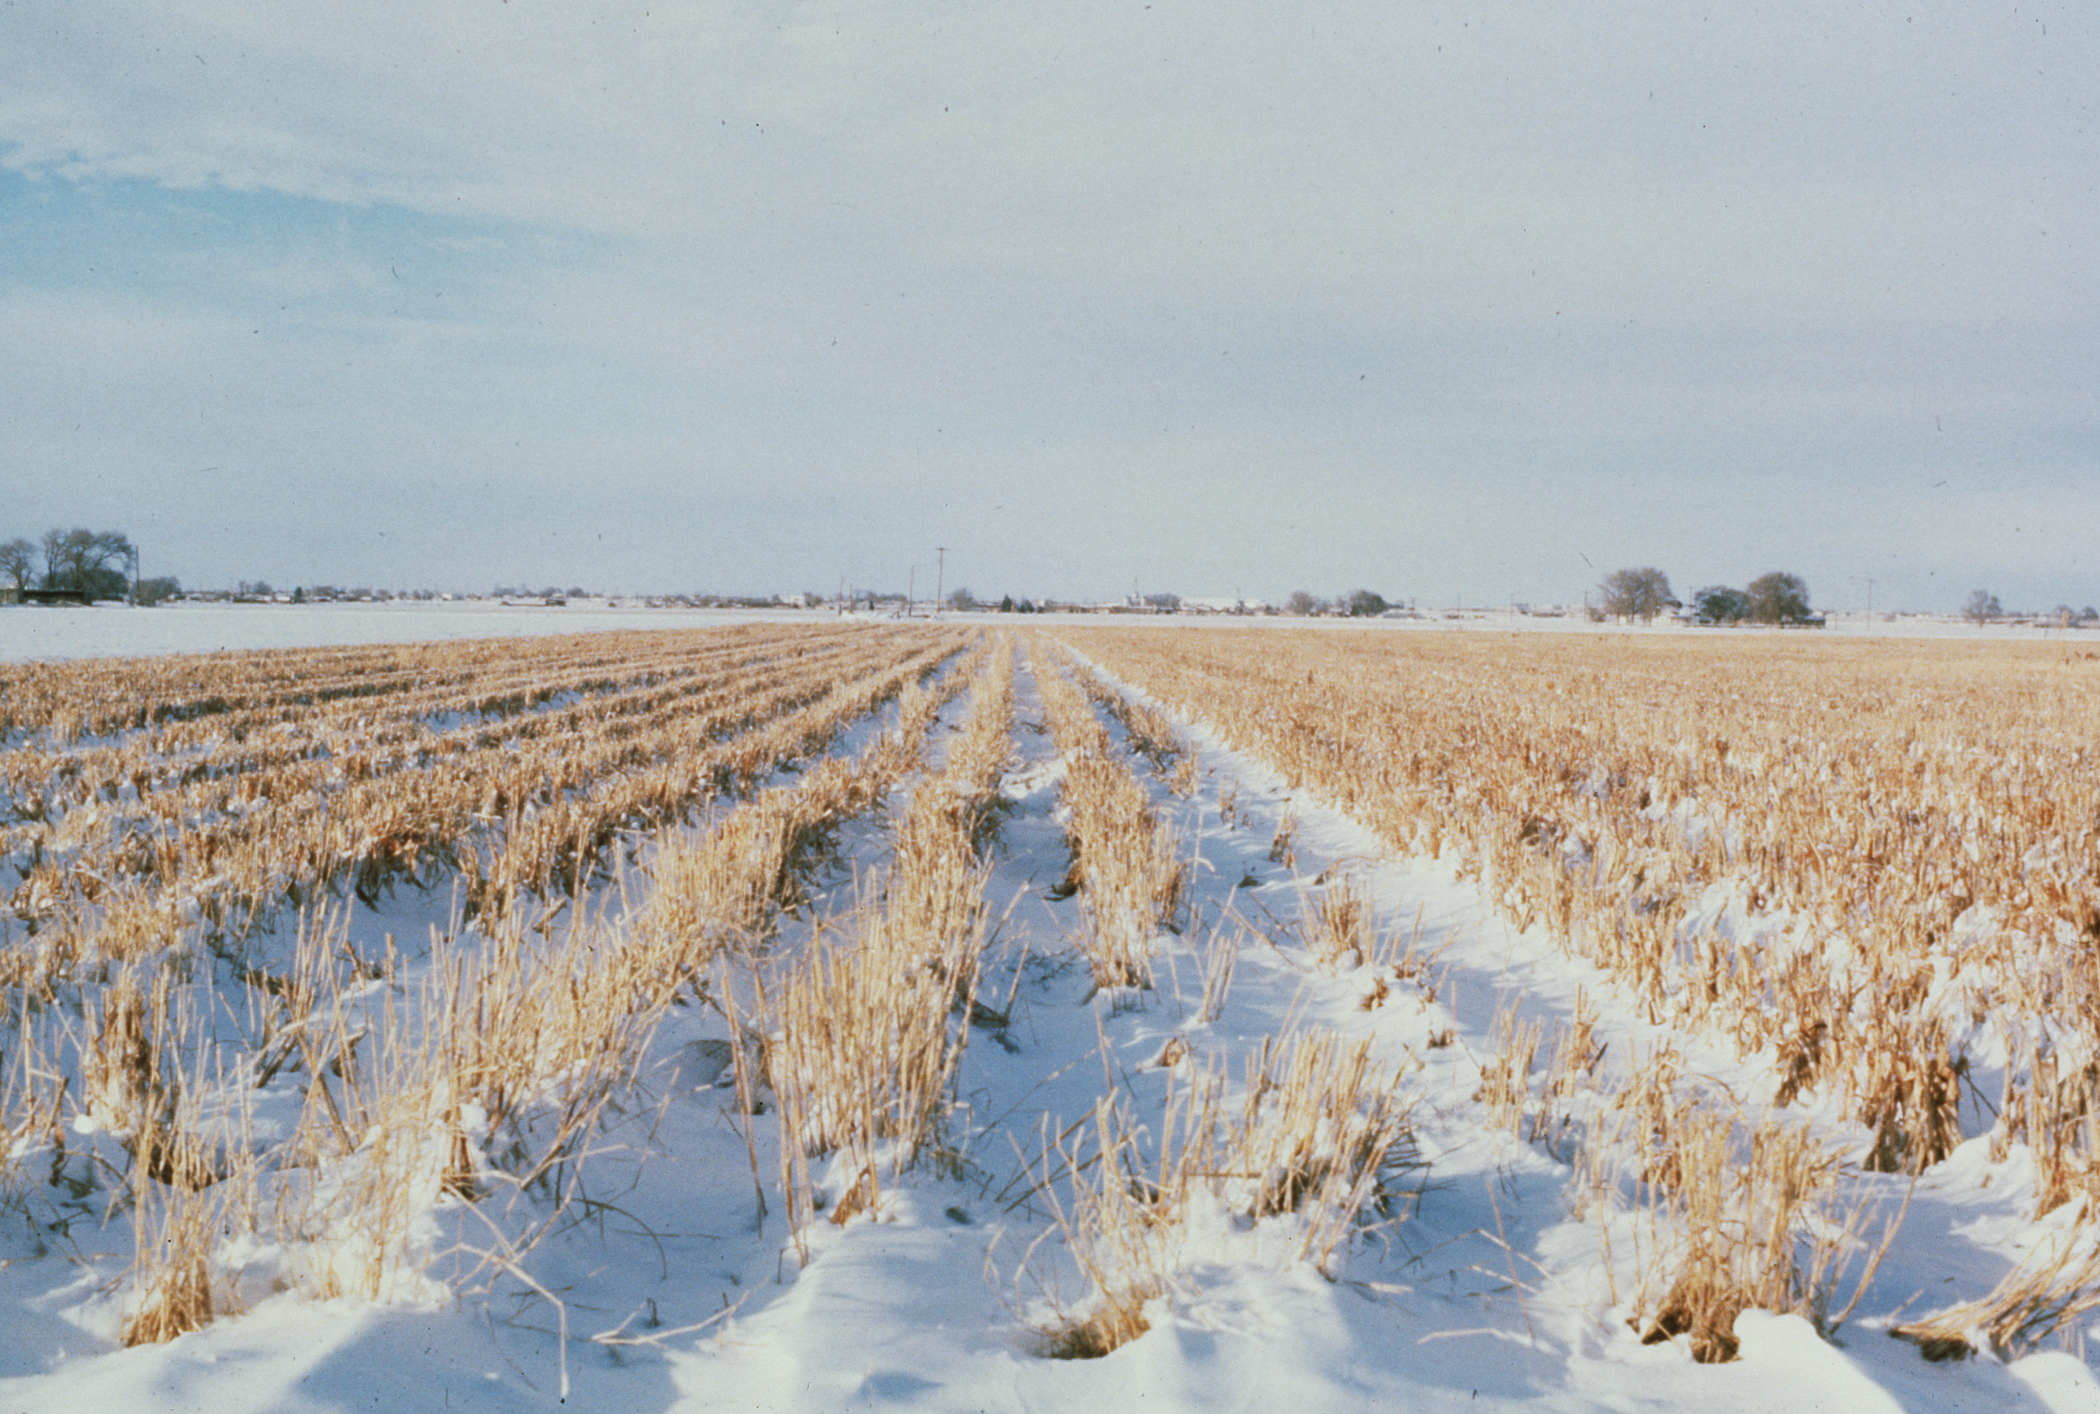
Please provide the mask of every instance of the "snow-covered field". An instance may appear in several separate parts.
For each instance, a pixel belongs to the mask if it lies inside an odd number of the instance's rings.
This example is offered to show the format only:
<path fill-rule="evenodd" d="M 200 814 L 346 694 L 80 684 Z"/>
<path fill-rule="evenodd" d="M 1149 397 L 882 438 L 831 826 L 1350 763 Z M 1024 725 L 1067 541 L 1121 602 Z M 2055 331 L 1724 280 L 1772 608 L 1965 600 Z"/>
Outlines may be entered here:
<path fill-rule="evenodd" d="M 690 628 L 774 620 L 809 620 L 811 613 L 661 608 L 590 601 L 555 608 L 524 604 L 509 606 L 497 601 L 397 601 L 385 603 L 267 604 L 180 602 L 143 609 L 104 603 L 87 609 L 0 605 L 0 662 L 415 642 L 579 633 L 644 628 Z"/>
<path fill-rule="evenodd" d="M 1059 793 L 1065 770 L 1033 675 L 1055 670 L 1039 649 L 1020 673 L 1004 821 L 986 892 L 996 919 L 979 996 L 998 1002 L 1004 1026 L 972 1029 L 956 1086 L 952 1161 L 901 1175 L 870 1216 L 788 1232 L 774 1116 L 744 1114 L 722 1065 L 732 1033 L 718 1010 L 681 1006 L 654 1033 L 641 1083 L 597 1138 L 588 1179 L 545 1237 L 515 1262 L 451 1281 L 488 1242 L 465 1203 L 439 1195 L 428 1211 L 429 1284 L 403 1286 L 392 1304 L 255 1292 L 249 1308 L 164 1344 L 122 1349 L 116 1340 L 130 1231 L 77 1219 L 59 1233 L 40 1197 L 0 1209 L 0 1410 L 530 1409 L 836 1411 L 1537 1409 L 1555 1411 L 2100 1411 L 2100 1385 L 2085 1359 L 2064 1350 L 1930 1365 L 1886 1330 L 1897 1318 L 1985 1292 L 2049 1227 L 2031 1222 L 2020 1151 L 1995 1164 L 1980 1137 L 1919 1179 L 1851 1173 L 1846 1192 L 1873 1218 L 1834 1286 L 1852 1314 L 1827 1342 L 1802 1317 L 1743 1313 L 1735 1363 L 1695 1365 L 1680 1340 L 1643 1344 L 1626 1316 L 1639 1269 L 1630 1225 L 1577 1210 L 1567 1147 L 1514 1134 L 1483 1095 L 1501 1024 L 1590 1022 L 1606 1070 L 1673 1044 L 1688 1071 L 1737 1096 L 1772 1090 L 1771 1062 L 1645 1022 L 1639 999 L 1535 930 L 1517 931 L 1451 862 L 1396 856 L 1365 829 L 1189 721 L 1181 724 L 1196 764 L 1179 794 L 1164 772 L 1136 771 L 1193 870 L 1185 917 L 1151 936 L 1153 987 L 1097 989 L 1076 950 L 1081 905 L 1057 886 L 1070 863 Z M 1064 1250 L 1045 1144 L 1112 1095 L 1153 1145 L 1176 1095 L 1214 1068 L 1234 1085 L 1267 1044 L 1322 1032 L 1361 1042 L 1409 1105 L 1414 1164 L 1324 1271 L 1298 1255 L 1299 1217 L 1200 1211 L 1166 1235 L 1173 1273 L 1144 1334 L 1099 1360 L 1046 1359 L 1043 1329 L 1091 1299 Z M 220 647 L 460 636 L 674 624 L 669 613 L 251 607 L 0 614 L 0 658 L 68 655 L 13 621 L 57 624 L 112 653 Z M 887 863 L 903 798 L 845 830 L 813 904 L 776 944 L 790 953 Z M 1306 915 L 1341 886 L 1359 887 L 1374 909 L 1380 956 L 1361 965 L 1320 965 L 1305 945 Z M 406 895 L 352 912 L 349 937 L 362 951 L 427 930 L 445 911 L 432 897 Z M 817 1187 L 836 1205 L 854 1175 L 819 1167 Z M 1903 1226 L 1877 1267 L 1871 1239 L 1901 1210 Z M 939 744 L 971 709 L 966 692 L 944 711 Z"/>
<path fill-rule="evenodd" d="M 87 610 L 0 605 L 0 662 L 533 636 L 628 629 L 705 627 L 752 622 L 809 622 L 833 617 L 828 610 L 735 610 L 650 608 L 637 601 L 589 600 L 557 608 L 487 601 L 291 604 L 173 603 L 142 610 L 106 603 Z M 1601 632 L 1646 634 L 1692 632 L 1667 625 L 1592 625 L 1576 616 L 1550 617 L 1475 610 L 1448 617 L 1425 609 L 1422 619 L 1366 620 L 1239 616 L 1046 615 L 1023 619 L 984 613 L 945 616 L 958 621 L 1008 625 L 1108 622 L 1162 626 L 1375 627 L 1397 631 Z M 2071 644 L 2100 648 L 2100 632 L 1994 625 L 1982 628 L 1949 618 L 1834 615 L 1826 631 L 1832 635 L 2052 640 L 2061 636 Z"/>

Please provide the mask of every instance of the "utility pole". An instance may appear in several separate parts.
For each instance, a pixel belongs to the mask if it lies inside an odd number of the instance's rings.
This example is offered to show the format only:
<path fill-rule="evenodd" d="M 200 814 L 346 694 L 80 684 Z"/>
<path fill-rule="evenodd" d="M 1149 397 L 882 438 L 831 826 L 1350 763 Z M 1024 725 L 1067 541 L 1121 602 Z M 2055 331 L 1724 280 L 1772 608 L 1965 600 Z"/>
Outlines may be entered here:
<path fill-rule="evenodd" d="M 1866 586 L 1866 617 L 1868 622 L 1872 623 L 1873 613 L 1873 592 L 1874 578 L 1865 576 L 1851 576 L 1856 582 L 1863 580 Z"/>
<path fill-rule="evenodd" d="M 937 572 L 937 589 L 934 607 L 934 616 L 938 618 L 943 602 L 944 586 L 945 552 L 946 547 L 936 547 L 939 556 Z"/>

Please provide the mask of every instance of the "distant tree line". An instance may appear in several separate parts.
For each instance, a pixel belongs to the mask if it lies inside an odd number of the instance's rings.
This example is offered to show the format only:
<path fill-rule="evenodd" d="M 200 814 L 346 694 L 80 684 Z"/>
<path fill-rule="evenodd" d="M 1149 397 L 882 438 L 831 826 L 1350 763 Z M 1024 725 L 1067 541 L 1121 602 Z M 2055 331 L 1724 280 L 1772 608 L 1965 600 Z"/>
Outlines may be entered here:
<path fill-rule="evenodd" d="M 2066 603 L 2060 603 L 2046 615 L 2023 615 L 2017 611 L 2007 612 L 1996 595 L 1985 589 L 1977 589 L 1971 593 L 1962 606 L 1961 613 L 1964 618 L 1980 627 L 2003 618 L 2017 618 L 2040 619 L 2045 622 L 2053 621 L 2060 627 L 2068 627 L 2073 624 L 2085 625 L 2100 622 L 2100 611 L 2090 604 L 2078 610 Z"/>
<path fill-rule="evenodd" d="M 1284 612 L 1294 616 L 1313 616 L 1336 615 L 1350 617 L 1379 617 L 1395 606 L 1377 592 L 1360 588 L 1332 599 L 1323 598 L 1303 589 L 1293 591 L 1284 605 Z"/>
<path fill-rule="evenodd" d="M 525 584 L 510 586 L 499 584 L 492 589 L 492 598 L 506 598 L 579 599 L 589 597 L 588 591 L 579 586 L 571 586 L 565 589 L 552 585 L 533 588 Z M 346 594 L 333 590 L 326 586 L 316 586 L 310 597 L 320 597 L 325 590 L 339 597 L 351 597 L 357 595 L 368 595 L 371 591 L 359 589 Z"/>
<path fill-rule="evenodd" d="M 136 550 L 125 534 L 115 531 L 96 532 L 79 526 L 69 530 L 49 529 L 37 543 L 20 536 L 0 544 L 0 571 L 19 597 L 36 590 L 78 594 L 90 601 L 129 598 L 134 586 L 125 571 L 136 563 Z M 154 603 L 180 593 L 179 583 L 170 576 L 141 581 L 136 587 L 140 603 Z"/>
<path fill-rule="evenodd" d="M 1714 584 L 1696 591 L 1690 604 L 1699 620 L 1716 624 L 1739 623 L 1789 624 L 1807 621 L 1811 616 L 1808 585 L 1799 575 L 1777 571 L 1763 574 L 1742 589 Z M 1673 594 L 1667 576 L 1657 568 L 1645 567 L 1613 571 L 1599 583 L 1596 616 L 1648 622 L 1663 612 L 1685 607 Z"/>
<path fill-rule="evenodd" d="M 1799 575 L 1774 571 L 1761 576 L 1742 589 L 1716 585 L 1706 587 L 1695 594 L 1693 604 L 1698 615 L 1715 623 L 1744 622 L 1779 624 L 1802 621 L 1811 617 L 1809 588 Z"/>
<path fill-rule="evenodd" d="M 966 588 L 958 588 L 948 594 L 945 603 L 950 610 L 961 612 L 984 609 L 1005 613 L 1034 613 L 1039 610 L 1034 603 L 1025 597 L 1017 601 L 1011 594 L 1004 594 L 995 606 L 981 599 Z"/>

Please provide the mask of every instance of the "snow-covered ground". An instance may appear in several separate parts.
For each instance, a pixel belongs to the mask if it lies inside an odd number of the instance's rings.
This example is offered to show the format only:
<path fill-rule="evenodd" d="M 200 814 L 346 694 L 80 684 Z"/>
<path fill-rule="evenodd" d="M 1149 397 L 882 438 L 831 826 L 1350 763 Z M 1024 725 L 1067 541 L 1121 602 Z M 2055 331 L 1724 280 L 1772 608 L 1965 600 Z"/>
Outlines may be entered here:
<path fill-rule="evenodd" d="M 2069 1352 L 1932 1365 L 1884 1331 L 1898 1309 L 1925 1310 L 1986 1291 L 2030 1238 L 2017 1157 L 1994 1167 L 1977 1139 L 1917 1184 L 1901 1234 L 1833 1345 L 1797 1317 L 1744 1314 L 1739 1362 L 1697 1366 L 1677 1341 L 1644 1346 L 1626 1324 L 1598 1221 L 1570 1210 L 1570 1169 L 1546 1142 L 1524 1143 L 1476 1100 L 1498 1013 L 1564 1022 L 1585 1006 L 1610 1057 L 1623 1060 L 1670 1041 L 1691 1069 L 1740 1094 L 1771 1088 L 1770 1067 L 1697 1036 L 1662 1036 L 1608 978 L 1508 924 L 1450 863 L 1394 857 L 1369 833 L 1188 723 L 1198 786 L 1187 798 L 1145 773 L 1157 809 L 1195 866 L 1187 922 L 1152 939 L 1155 988 L 1097 993 L 1074 949 L 1080 903 L 1049 896 L 1069 864 L 1057 800 L 1063 767 L 1027 674 L 1021 677 L 1002 842 L 987 894 L 999 919 L 981 992 L 1011 1013 L 1003 1032 L 974 1031 L 959 1083 L 958 1160 L 944 1175 L 919 1170 L 887 1189 L 875 1219 L 813 1225 L 805 1264 L 783 1224 L 771 1117 L 745 1118 L 720 1073 L 723 1018 L 699 1006 L 674 1011 L 655 1038 L 648 1084 L 604 1141 L 584 1203 L 520 1265 L 399 1305 L 273 1297 L 167 1344 L 120 1350 L 112 1341 L 120 1235 L 76 1229 L 60 1253 L 17 1223 L 0 1241 L 0 1410 L 533 1410 L 556 1406 L 612 1410 L 895 1411 L 1488 1409 L 1562 1411 L 2100 1411 L 2100 1382 Z M 1043 1321 L 1086 1303 L 1038 1186 L 1044 1142 L 1113 1090 L 1156 1136 L 1166 1094 L 1210 1063 L 1234 1079 L 1265 1040 L 1326 1030 L 1364 1040 L 1407 1098 L 1420 1167 L 1391 1211 L 1352 1239 L 1327 1275 L 1291 1256 L 1291 1218 L 1194 1222 L 1181 1237 L 1170 1295 L 1149 1308 L 1150 1331 L 1102 1359 L 1059 1362 L 1041 1355 Z M 1296 934 L 1301 911 L 1344 877 L 1369 891 L 1382 936 L 1404 935 L 1436 965 L 1408 978 L 1377 967 L 1321 968 Z M 857 873 L 883 865 L 890 838 L 880 818 L 850 827 L 816 915 L 848 905 Z M 429 901 L 409 898 L 355 915 L 356 941 L 426 927 Z M 1203 1016 L 1204 970 L 1236 939 L 1236 969 L 1215 1016 Z M 1903 1179 L 1860 1175 L 1860 1194 L 1888 1213 L 1904 1199 Z M 433 1216 L 463 1240 L 473 1231 L 455 1205 Z M 818 1174 L 835 1201 L 846 1175 Z M 497 622 L 490 609 L 448 622 Z"/>
<path fill-rule="evenodd" d="M 142 609 L 116 604 L 79 607 L 0 606 L 0 662 L 454 640 L 640 629 L 710 627 L 761 621 L 811 621 L 816 611 L 650 608 L 637 601 L 578 601 L 562 608 L 478 600 L 303 604 L 178 602 Z"/>
<path fill-rule="evenodd" d="M 567 634 L 621 629 L 688 628 L 763 621 L 804 622 L 832 618 L 829 610 L 759 610 L 650 608 L 638 600 L 580 600 L 560 608 L 479 600 L 309 604 L 172 603 L 145 610 L 107 603 L 89 609 L 0 606 L 0 662 Z M 1020 627 L 1070 623 L 1171 626 L 1212 625 L 1388 630 L 1707 635 L 1773 632 L 1759 629 L 1696 630 L 1663 623 L 1649 625 L 1591 624 L 1578 616 L 1542 617 L 1497 610 L 1470 610 L 1454 615 L 1425 610 L 1421 618 L 1376 620 L 1252 615 L 1047 615 L 1018 617 L 991 613 L 943 614 L 949 620 Z M 2100 630 L 2039 628 L 2004 624 L 1980 627 L 1952 617 L 1837 615 L 1823 633 L 1846 636 L 1968 638 L 2063 642 L 2072 647 L 2100 649 Z"/>

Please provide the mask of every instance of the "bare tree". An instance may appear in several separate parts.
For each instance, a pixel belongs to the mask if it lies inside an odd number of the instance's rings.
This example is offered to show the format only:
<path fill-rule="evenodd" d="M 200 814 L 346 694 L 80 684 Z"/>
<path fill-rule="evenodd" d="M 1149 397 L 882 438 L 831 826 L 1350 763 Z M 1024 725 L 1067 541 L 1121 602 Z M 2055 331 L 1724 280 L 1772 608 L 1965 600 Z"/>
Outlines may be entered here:
<path fill-rule="evenodd" d="M 41 549 L 44 562 L 44 588 L 50 589 L 74 587 L 69 583 L 71 560 L 68 533 L 54 528 L 45 532 L 42 538 Z M 84 535 L 86 531 L 76 531 Z"/>
<path fill-rule="evenodd" d="M 0 573 L 12 579 L 14 588 L 18 593 L 27 588 L 34 571 L 37 549 L 34 543 L 25 538 L 19 537 L 0 545 Z"/>
<path fill-rule="evenodd" d="M 1674 602 L 1667 576 L 1659 569 L 1648 567 L 1636 569 L 1621 569 L 1607 576 L 1599 585 L 1605 612 L 1615 617 L 1648 621 Z"/>
<path fill-rule="evenodd" d="M 1758 577 L 1746 587 L 1746 596 L 1749 602 L 1749 618 L 1759 622 L 1778 624 L 1801 621 L 1809 617 L 1810 611 L 1808 586 L 1799 575 L 1774 571 Z"/>
<path fill-rule="evenodd" d="M 92 532 L 80 526 L 68 531 L 50 530 L 43 535 L 44 581 L 45 588 L 85 592 L 91 597 L 121 598 L 126 582 L 122 572 L 112 567 L 130 560 L 134 550 L 124 534 L 112 531 Z"/>
<path fill-rule="evenodd" d="M 1984 589 L 1976 589 L 1969 597 L 1963 606 L 1962 613 L 1965 618 L 1978 625 L 1986 624 L 2002 616 L 2003 612 L 2000 602 L 1995 595 Z"/>
<path fill-rule="evenodd" d="M 126 566 L 136 566 L 136 549 L 122 532 L 105 531 L 96 534 L 90 552 L 91 564 L 88 576 L 90 583 L 83 586 L 99 597 L 124 598 L 131 587 L 124 571 Z"/>

